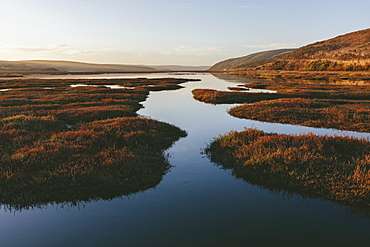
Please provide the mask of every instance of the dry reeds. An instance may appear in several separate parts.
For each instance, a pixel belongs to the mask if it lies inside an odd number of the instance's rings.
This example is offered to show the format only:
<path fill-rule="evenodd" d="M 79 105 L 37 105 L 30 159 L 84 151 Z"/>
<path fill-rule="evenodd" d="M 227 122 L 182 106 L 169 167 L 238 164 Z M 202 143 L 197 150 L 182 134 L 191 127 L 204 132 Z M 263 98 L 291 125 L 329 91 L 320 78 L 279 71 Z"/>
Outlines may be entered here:
<path fill-rule="evenodd" d="M 224 168 L 232 170 L 233 175 L 246 181 L 274 191 L 282 190 L 301 194 L 306 196 L 326 199 L 343 204 L 361 208 L 368 212 L 370 208 L 370 144 L 369 140 L 346 137 L 319 136 L 312 134 L 296 135 L 271 134 L 252 129 L 239 132 L 232 132 L 227 135 L 220 137 L 210 144 L 206 151 L 212 161 Z"/>
<path fill-rule="evenodd" d="M 172 90 L 182 86 L 178 85 L 188 80 L 183 79 L 173 79 L 85 80 L 17 80 L 1 81 L 0 85 L 12 89 L 0 93 L 0 203 L 14 209 L 20 209 L 54 202 L 58 203 L 87 201 L 99 198 L 110 199 L 117 196 L 126 195 L 151 188 L 157 185 L 171 166 L 162 152 L 171 146 L 173 142 L 186 135 L 185 132 L 174 126 L 154 120 L 136 117 L 136 111 L 141 108 L 140 102 L 145 100 L 150 90 Z M 118 84 L 131 89 L 110 89 L 102 85 Z M 80 84 L 83 83 L 95 86 L 70 87 L 71 84 Z"/>
<path fill-rule="evenodd" d="M 243 103 L 250 102 L 248 103 L 264 100 L 272 99 L 276 99 L 282 97 L 282 95 L 271 93 L 259 93 L 239 92 L 235 92 L 221 91 L 210 89 L 194 89 L 192 92 L 195 99 L 206 103 L 217 104 L 226 104 Z"/>
<path fill-rule="evenodd" d="M 365 132 L 370 132 L 370 109 L 365 107 L 364 104 L 336 104 L 328 100 L 321 100 L 298 98 L 284 98 L 275 100 L 257 102 L 253 104 L 245 104 L 234 107 L 229 110 L 229 114 L 235 117 L 269 122 L 292 124 L 323 128 L 333 128 L 343 130 L 347 130 Z"/>

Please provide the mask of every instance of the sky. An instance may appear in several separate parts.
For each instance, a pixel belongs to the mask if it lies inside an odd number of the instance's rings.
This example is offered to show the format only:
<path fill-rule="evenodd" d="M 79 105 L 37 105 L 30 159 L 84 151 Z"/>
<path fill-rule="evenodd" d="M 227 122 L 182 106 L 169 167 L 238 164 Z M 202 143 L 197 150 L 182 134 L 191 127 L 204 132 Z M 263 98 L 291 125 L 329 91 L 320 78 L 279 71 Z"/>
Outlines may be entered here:
<path fill-rule="evenodd" d="M 212 65 L 224 59 L 243 56 L 256 52 L 284 48 L 295 48 L 350 32 L 370 28 L 370 1 L 364 0 L 247 0 L 72 0 L 0 0 L 0 60 L 28 60 L 33 59 L 64 60 L 99 63 L 147 65 Z"/>

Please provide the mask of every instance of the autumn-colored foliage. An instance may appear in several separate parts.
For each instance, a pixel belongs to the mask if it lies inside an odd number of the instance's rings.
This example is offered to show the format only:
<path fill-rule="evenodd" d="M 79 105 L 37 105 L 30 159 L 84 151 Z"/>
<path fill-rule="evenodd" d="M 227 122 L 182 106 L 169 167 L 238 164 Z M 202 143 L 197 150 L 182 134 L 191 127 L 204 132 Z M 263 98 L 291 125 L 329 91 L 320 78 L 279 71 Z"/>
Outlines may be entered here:
<path fill-rule="evenodd" d="M 351 104 L 334 104 L 327 100 L 321 100 L 297 98 L 285 98 L 274 100 L 257 102 L 251 105 L 247 104 L 236 106 L 230 109 L 229 113 L 233 116 L 237 117 L 262 121 L 301 125 L 322 128 L 331 128 L 364 132 L 370 132 L 370 109 L 366 108 L 361 105 Z"/>
<path fill-rule="evenodd" d="M 227 169 L 231 169 L 233 175 L 248 182 L 273 191 L 286 191 L 310 197 L 321 198 L 358 208 L 369 212 L 370 206 L 370 140 L 349 137 L 327 136 L 318 136 L 313 134 L 291 135 L 266 133 L 253 129 L 248 129 L 240 132 L 232 132 L 224 136 L 220 137 L 210 144 L 206 151 L 212 161 Z"/>
<path fill-rule="evenodd" d="M 237 92 L 221 91 L 210 89 L 194 89 L 192 92 L 195 99 L 206 103 L 217 104 L 225 104 L 242 103 L 249 102 L 249 103 L 258 101 L 262 100 L 275 99 L 282 97 L 281 95 L 270 93 L 259 93 Z"/>
<path fill-rule="evenodd" d="M 221 91 L 209 89 L 196 89 L 192 91 L 194 98 L 202 102 L 215 104 L 236 103 L 246 103 L 229 109 L 229 113 L 235 117 L 262 121 L 311 126 L 311 127 L 334 128 L 344 130 L 348 130 L 366 132 L 370 132 L 370 81 L 361 74 L 359 79 L 333 77 L 326 75 L 312 74 L 306 79 L 299 78 L 299 74 L 286 73 L 283 77 L 278 74 L 261 74 L 257 77 L 259 80 L 245 84 L 243 89 L 265 89 L 275 91 L 278 93 L 254 93 L 240 90 L 241 86 L 228 88 L 233 91 Z M 260 77 L 269 78 L 269 79 L 260 80 Z"/>
<path fill-rule="evenodd" d="M 177 84 L 187 81 L 182 79 L 136 79 L 121 80 L 18 80 L 0 81 L 0 85 L 5 85 L 9 90 L 0 92 L 0 203 L 15 210 L 50 203 L 57 203 L 86 201 L 101 198 L 110 199 L 117 196 L 126 195 L 151 188 L 157 185 L 171 166 L 163 155 L 163 151 L 171 146 L 173 142 L 186 135 L 185 132 L 174 126 L 154 120 L 136 116 L 136 111 L 142 107 L 139 102 L 145 100 L 150 90 L 171 89 L 182 87 Z M 123 87 L 118 89 L 108 88 L 102 85 L 111 85 L 113 83 Z M 91 85 L 71 87 L 72 84 L 83 84 Z"/>

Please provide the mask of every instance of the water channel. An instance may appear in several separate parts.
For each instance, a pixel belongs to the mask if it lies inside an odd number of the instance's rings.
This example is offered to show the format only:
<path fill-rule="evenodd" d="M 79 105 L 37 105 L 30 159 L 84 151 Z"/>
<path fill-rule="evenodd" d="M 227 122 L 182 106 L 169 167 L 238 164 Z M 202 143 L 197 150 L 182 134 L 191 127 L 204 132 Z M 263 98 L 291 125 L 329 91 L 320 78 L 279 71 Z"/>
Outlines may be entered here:
<path fill-rule="evenodd" d="M 226 113 L 230 105 L 212 105 L 199 102 L 192 98 L 191 90 L 198 88 L 207 88 L 225 90 L 230 86 L 247 83 L 253 79 L 226 77 L 219 78 L 209 74 L 147 74 L 133 75 L 116 75 L 75 76 L 72 78 L 98 78 L 137 77 L 158 78 L 165 77 L 188 78 L 198 78 L 202 81 L 185 83 L 183 89 L 172 91 L 152 92 L 147 100 L 143 103 L 144 107 L 138 114 L 173 124 L 187 131 L 188 136 L 179 140 L 167 151 L 172 168 L 157 187 L 128 197 L 118 198 L 108 201 L 100 200 L 76 206 L 49 205 L 42 208 L 11 212 L 4 209 L 0 210 L 0 245 L 8 247 L 23 246 L 368 246 L 370 239 L 370 219 L 351 213 L 349 209 L 330 202 L 316 199 L 304 199 L 297 195 L 276 194 L 234 178 L 229 171 L 221 169 L 209 161 L 201 152 L 213 138 L 233 130 L 242 130 L 246 128 L 254 128 L 270 132 L 295 134 L 311 132 L 319 134 L 341 135 L 345 134 L 370 138 L 370 134 L 304 127 L 291 125 L 275 124 L 234 118 Z"/>

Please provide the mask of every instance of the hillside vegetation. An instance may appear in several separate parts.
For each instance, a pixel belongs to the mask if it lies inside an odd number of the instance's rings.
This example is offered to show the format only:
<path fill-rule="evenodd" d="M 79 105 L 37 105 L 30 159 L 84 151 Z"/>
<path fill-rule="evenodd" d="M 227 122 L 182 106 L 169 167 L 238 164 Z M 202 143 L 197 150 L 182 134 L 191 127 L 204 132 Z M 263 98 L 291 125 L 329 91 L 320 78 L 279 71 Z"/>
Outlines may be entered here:
<path fill-rule="evenodd" d="M 209 70 L 212 71 L 221 71 L 230 69 L 241 66 L 252 66 L 257 62 L 263 61 L 272 57 L 276 55 L 281 54 L 287 52 L 293 51 L 295 49 L 279 49 L 277 50 L 273 50 L 255 53 L 246 56 L 235 58 L 228 59 L 224 61 L 222 61 L 212 66 Z"/>
<path fill-rule="evenodd" d="M 309 71 L 370 71 L 370 29 L 366 29 L 364 30 L 358 31 L 339 36 L 331 39 L 314 43 L 289 52 L 282 53 L 263 60 L 252 63 L 248 62 L 232 66 L 232 68 L 228 68 L 228 70 L 233 71 L 249 69 L 260 70 L 286 70 L 290 71 L 294 70 Z"/>

